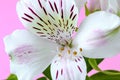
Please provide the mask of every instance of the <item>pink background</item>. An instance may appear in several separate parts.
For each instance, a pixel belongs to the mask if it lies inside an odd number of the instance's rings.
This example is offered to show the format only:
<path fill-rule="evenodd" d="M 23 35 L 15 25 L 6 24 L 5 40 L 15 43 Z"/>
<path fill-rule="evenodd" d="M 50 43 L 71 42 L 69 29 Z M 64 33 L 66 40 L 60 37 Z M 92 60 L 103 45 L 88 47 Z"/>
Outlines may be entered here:
<path fill-rule="evenodd" d="M 16 29 L 20 29 L 24 28 L 18 18 L 16 12 L 16 4 L 18 0 L 6 0 L 8 1 L 4 0 L 0 0 L 0 80 L 2 80 L 6 78 L 9 74 L 10 73 L 9 66 L 9 58 L 7 54 L 6 54 L 4 49 L 3 38 L 4 36 L 9 34 L 11 33 Z M 120 55 L 118 55 L 112 58 L 105 59 L 100 65 L 100 66 L 103 70 L 107 69 L 111 69 L 120 70 Z M 82 18 L 81 18 L 78 20 L 82 20 Z"/>

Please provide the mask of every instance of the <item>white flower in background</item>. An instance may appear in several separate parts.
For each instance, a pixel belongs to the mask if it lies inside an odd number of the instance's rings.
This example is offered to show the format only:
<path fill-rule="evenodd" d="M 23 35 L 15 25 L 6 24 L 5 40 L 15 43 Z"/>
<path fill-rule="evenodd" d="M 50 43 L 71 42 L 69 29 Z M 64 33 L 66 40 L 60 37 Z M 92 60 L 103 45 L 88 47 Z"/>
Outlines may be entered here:
<path fill-rule="evenodd" d="M 20 19 L 23 24 L 27 29 L 28 30 L 17 30 L 10 35 L 6 36 L 4 39 L 5 46 L 6 52 L 10 55 L 11 59 L 10 66 L 11 70 L 11 74 L 12 73 L 16 74 L 19 80 L 32 80 L 33 78 L 41 73 L 51 64 L 51 71 L 52 79 L 55 80 L 85 80 L 86 74 L 86 65 L 83 56 L 91 58 L 99 58 L 110 57 L 119 53 L 120 51 L 120 43 L 119 45 L 120 37 L 120 33 L 119 29 L 120 22 L 120 18 L 113 14 L 101 11 L 99 12 L 94 13 L 88 16 L 81 24 L 79 28 L 75 37 L 75 38 L 71 37 L 77 28 L 78 14 L 78 9 L 75 3 L 79 3 L 80 6 L 84 5 L 84 0 L 30 0 L 20 0 L 17 5 L 17 9 L 18 15 Z"/>
<path fill-rule="evenodd" d="M 88 0 L 89 6 L 90 11 L 98 10 L 102 10 L 114 13 L 116 14 L 120 14 L 120 0 Z"/>
<path fill-rule="evenodd" d="M 94 12 L 96 10 L 100 10 L 101 9 L 100 2 L 102 0 L 87 0 L 89 10 L 91 11 L 89 12 Z"/>

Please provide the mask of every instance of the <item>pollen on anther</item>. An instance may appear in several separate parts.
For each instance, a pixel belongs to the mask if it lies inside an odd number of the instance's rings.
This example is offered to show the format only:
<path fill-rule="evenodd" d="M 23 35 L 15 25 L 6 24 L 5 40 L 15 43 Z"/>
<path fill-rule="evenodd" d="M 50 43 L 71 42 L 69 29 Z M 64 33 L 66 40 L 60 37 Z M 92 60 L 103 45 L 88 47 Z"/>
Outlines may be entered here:
<path fill-rule="evenodd" d="M 61 57 L 62 57 L 62 54 L 59 53 L 58 56 Z"/>
<path fill-rule="evenodd" d="M 61 46 L 60 51 L 63 51 L 64 49 L 64 47 L 62 47 Z"/>
<path fill-rule="evenodd" d="M 84 51 L 82 50 L 84 49 L 80 48 L 80 52 Z"/>
<path fill-rule="evenodd" d="M 77 55 L 77 52 L 75 51 L 72 53 L 75 55 Z"/>
<path fill-rule="evenodd" d="M 70 54 L 70 50 L 68 50 L 68 54 Z"/>

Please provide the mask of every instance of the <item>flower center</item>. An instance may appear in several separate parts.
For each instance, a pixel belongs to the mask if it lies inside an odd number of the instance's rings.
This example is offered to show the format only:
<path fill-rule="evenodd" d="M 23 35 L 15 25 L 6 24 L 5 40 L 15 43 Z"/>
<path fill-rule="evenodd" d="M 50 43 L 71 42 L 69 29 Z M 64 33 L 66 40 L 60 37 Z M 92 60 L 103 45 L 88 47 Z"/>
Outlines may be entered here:
<path fill-rule="evenodd" d="M 77 49 L 71 48 L 67 46 L 62 47 L 64 46 L 60 47 L 58 50 L 58 53 L 59 51 L 58 55 L 60 58 L 67 59 L 73 59 L 73 60 L 77 57 L 79 57 L 80 53 L 83 51 L 82 48 L 79 48 L 79 50 Z"/>

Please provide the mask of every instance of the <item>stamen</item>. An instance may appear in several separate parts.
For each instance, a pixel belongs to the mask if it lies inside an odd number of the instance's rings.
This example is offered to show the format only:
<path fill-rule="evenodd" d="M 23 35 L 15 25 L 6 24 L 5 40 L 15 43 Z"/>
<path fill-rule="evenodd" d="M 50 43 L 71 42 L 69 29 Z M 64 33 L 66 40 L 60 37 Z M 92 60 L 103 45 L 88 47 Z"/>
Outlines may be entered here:
<path fill-rule="evenodd" d="M 82 50 L 84 49 L 80 48 L 80 52 L 84 51 Z"/>
<path fill-rule="evenodd" d="M 78 27 L 76 27 L 75 30 L 76 33 L 78 31 Z"/>
<path fill-rule="evenodd" d="M 57 55 L 60 57 L 62 57 L 62 54 L 60 53 Z"/>
<path fill-rule="evenodd" d="M 75 51 L 72 53 L 75 55 L 77 55 L 77 52 Z"/>
<path fill-rule="evenodd" d="M 64 49 L 64 47 L 62 47 L 61 46 L 60 51 L 63 51 Z"/>
<path fill-rule="evenodd" d="M 70 54 L 70 50 L 68 50 L 68 54 Z"/>

